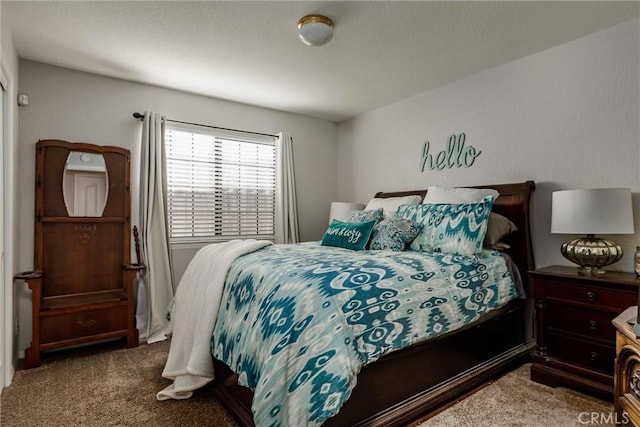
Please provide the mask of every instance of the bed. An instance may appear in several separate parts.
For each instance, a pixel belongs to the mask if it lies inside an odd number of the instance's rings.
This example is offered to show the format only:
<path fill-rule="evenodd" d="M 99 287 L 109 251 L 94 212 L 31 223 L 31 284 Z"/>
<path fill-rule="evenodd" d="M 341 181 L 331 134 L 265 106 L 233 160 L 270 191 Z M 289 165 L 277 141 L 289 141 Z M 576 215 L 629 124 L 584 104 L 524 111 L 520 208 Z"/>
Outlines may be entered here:
<path fill-rule="evenodd" d="M 326 420 L 324 426 L 387 426 L 404 425 L 420 416 L 433 410 L 496 375 L 510 369 L 528 358 L 532 348 L 531 317 L 531 299 L 515 298 L 484 315 L 478 320 L 459 329 L 381 356 L 377 360 L 362 367 L 357 376 L 357 384 L 337 414 Z M 504 241 L 511 247 L 504 251 L 510 256 L 526 283 L 526 272 L 534 268 L 529 222 L 529 208 L 530 196 L 535 186 L 532 181 L 520 183 L 473 187 L 496 189 L 500 194 L 493 204 L 492 211 L 504 215 L 516 225 L 518 231 L 509 235 Z M 254 422 L 251 407 L 254 394 L 251 389 L 238 385 L 238 376 L 225 364 L 214 358 L 215 378 L 214 383 L 215 393 L 219 400 L 241 426 L 253 426 Z M 387 192 L 376 193 L 375 198 L 384 198 L 414 195 L 425 196 L 426 190 Z"/>

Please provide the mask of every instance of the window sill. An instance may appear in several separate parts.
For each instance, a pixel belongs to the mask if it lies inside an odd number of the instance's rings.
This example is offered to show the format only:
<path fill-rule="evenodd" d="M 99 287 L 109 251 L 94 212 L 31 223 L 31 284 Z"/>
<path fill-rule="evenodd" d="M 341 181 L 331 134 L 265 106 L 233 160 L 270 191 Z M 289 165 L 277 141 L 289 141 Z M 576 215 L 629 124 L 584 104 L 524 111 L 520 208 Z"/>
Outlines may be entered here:
<path fill-rule="evenodd" d="M 241 239 L 245 240 L 250 239 L 263 240 L 267 240 L 273 242 L 275 240 L 273 236 L 243 236 L 241 237 L 230 237 L 226 238 L 214 239 L 204 241 L 200 240 L 196 241 L 174 241 L 169 243 L 170 249 L 198 249 L 213 243 L 221 243 L 226 242 L 237 239 Z"/>

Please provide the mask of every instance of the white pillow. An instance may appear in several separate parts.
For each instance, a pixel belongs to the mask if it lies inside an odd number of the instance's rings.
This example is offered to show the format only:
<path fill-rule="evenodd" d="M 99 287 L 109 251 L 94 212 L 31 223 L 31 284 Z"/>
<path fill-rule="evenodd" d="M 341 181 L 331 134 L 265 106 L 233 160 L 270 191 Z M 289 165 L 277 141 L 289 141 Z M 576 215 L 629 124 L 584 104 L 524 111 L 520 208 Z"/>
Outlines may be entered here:
<path fill-rule="evenodd" d="M 366 204 L 365 210 L 369 210 L 382 208 L 383 210 L 384 220 L 392 217 L 401 205 L 420 205 L 422 197 L 419 195 L 411 195 L 409 196 L 382 198 L 373 198 Z"/>
<path fill-rule="evenodd" d="M 477 203 L 482 202 L 483 198 L 490 195 L 494 196 L 494 200 L 500 195 L 496 190 L 490 189 L 459 188 L 455 187 L 447 187 L 429 186 L 423 204 L 450 204 L 473 203 Z"/>

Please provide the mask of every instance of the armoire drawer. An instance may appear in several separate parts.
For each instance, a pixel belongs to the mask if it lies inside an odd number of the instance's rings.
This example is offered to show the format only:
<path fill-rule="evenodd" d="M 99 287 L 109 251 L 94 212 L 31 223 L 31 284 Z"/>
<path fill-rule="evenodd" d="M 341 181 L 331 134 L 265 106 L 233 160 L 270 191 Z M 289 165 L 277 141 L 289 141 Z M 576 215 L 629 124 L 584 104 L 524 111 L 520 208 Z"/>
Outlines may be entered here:
<path fill-rule="evenodd" d="M 112 307 L 93 310 L 51 315 L 45 312 L 41 317 L 41 340 L 42 344 L 74 339 L 107 333 L 117 331 L 126 331 L 127 327 L 127 305 L 121 305 Z"/>

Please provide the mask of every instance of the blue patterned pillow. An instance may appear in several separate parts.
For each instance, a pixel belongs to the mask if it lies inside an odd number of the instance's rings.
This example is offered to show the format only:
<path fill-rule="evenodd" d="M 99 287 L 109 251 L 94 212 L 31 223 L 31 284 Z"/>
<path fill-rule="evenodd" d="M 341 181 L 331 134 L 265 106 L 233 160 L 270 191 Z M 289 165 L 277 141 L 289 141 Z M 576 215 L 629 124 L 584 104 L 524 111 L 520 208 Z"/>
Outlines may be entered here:
<path fill-rule="evenodd" d="M 422 204 L 418 205 L 404 205 L 400 206 L 394 216 L 396 218 L 410 219 L 419 223 L 423 223 L 426 218 L 427 218 L 430 211 L 429 204 Z"/>
<path fill-rule="evenodd" d="M 446 204 L 425 204 L 418 206 L 403 206 L 398 210 L 397 217 L 410 219 L 420 222 L 424 228 L 413 241 L 410 246 L 412 250 L 471 255 L 481 252 L 484 238 L 486 233 L 488 220 L 495 196 L 485 196 L 480 203 Z"/>
<path fill-rule="evenodd" d="M 384 216 L 382 207 L 378 209 L 352 211 L 349 217 L 344 221 L 351 223 L 360 222 L 364 222 L 373 220 L 377 223 L 383 220 Z"/>
<path fill-rule="evenodd" d="M 375 224 L 375 220 L 363 222 L 350 223 L 337 220 L 333 220 L 329 226 L 322 240 L 321 245 L 326 246 L 331 246 L 354 250 L 364 250 L 368 242 Z"/>
<path fill-rule="evenodd" d="M 394 251 L 404 251 L 409 243 L 419 234 L 423 227 L 421 223 L 408 219 L 393 217 L 382 221 L 374 227 L 373 235 L 371 239 L 370 248 L 376 250 L 390 249 Z"/>

